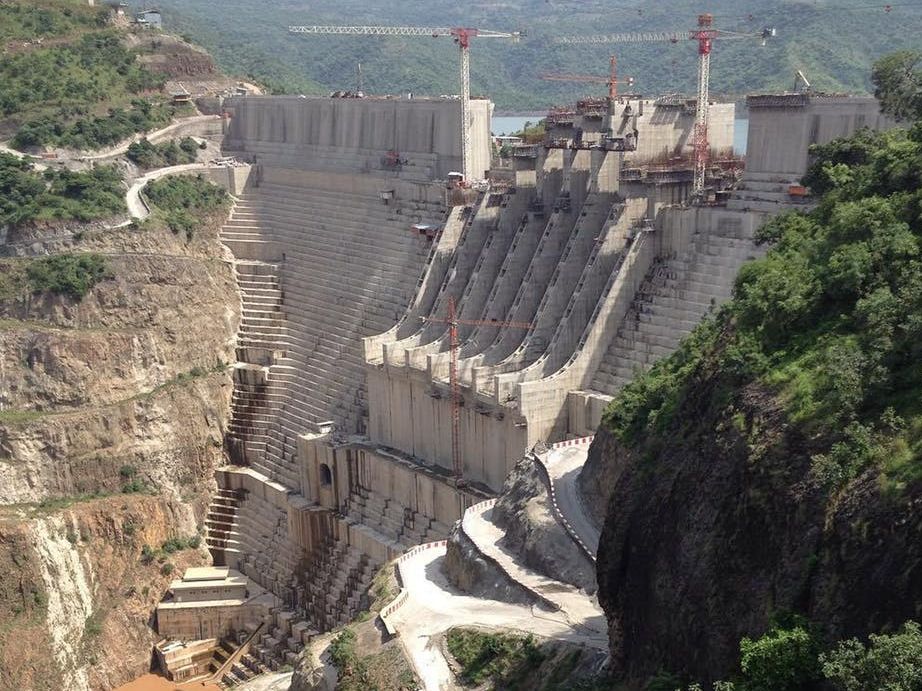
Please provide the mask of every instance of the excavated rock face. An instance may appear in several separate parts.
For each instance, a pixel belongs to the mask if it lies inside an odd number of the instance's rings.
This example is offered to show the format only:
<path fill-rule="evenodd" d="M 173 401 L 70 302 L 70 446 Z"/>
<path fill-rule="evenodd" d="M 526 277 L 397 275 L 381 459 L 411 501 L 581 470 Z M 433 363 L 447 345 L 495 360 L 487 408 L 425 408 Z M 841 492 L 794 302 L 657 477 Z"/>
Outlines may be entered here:
<path fill-rule="evenodd" d="M 147 561 L 140 558 L 144 545 L 157 546 L 177 534 L 177 521 L 184 511 L 180 503 L 153 496 L 121 495 L 73 505 L 64 509 L 40 509 L 19 517 L 5 514 L 0 520 L 0 623 L 0 688 L 44 691 L 110 689 L 149 670 L 152 645 L 159 639 L 152 627 L 154 609 L 172 578 L 189 566 L 203 565 L 209 561 L 204 549 L 186 550 Z"/>
<path fill-rule="evenodd" d="M 226 363 L 231 362 L 240 302 L 232 272 L 216 235 L 221 219 L 204 220 L 191 241 L 155 226 L 118 229 L 35 227 L 8 233 L 0 251 L 5 267 L 22 267 L 30 258 L 70 251 L 104 254 L 112 277 L 96 285 L 82 300 L 50 294 L 21 293 L 0 301 L 0 553 L 0 688 L 68 689 L 111 688 L 148 670 L 154 634 L 152 611 L 173 576 L 187 566 L 209 561 L 203 548 L 141 560 L 143 545 L 156 549 L 171 537 L 187 538 L 202 531 L 202 521 L 213 486 L 213 469 L 222 462 L 222 442 L 233 384 Z"/>
<path fill-rule="evenodd" d="M 515 582 L 509 579 L 495 563 L 483 557 L 469 537 L 457 525 L 449 537 L 444 568 L 446 576 L 451 583 L 462 591 L 480 598 L 520 604 L 533 604 L 534 598 Z"/>
<path fill-rule="evenodd" d="M 597 434 L 582 480 L 583 490 L 594 511 L 607 513 L 598 553 L 599 596 L 610 624 L 613 659 L 629 677 L 639 677 L 663 669 L 705 680 L 731 676 L 738 662 L 740 637 L 762 635 L 774 614 L 792 612 L 808 616 L 830 640 L 876 631 L 919 616 L 922 609 L 922 488 L 919 482 L 899 494 L 884 494 L 873 472 L 859 478 L 834 497 L 810 480 L 810 442 L 788 423 L 776 400 L 754 384 L 736 393 L 734 406 L 717 407 L 713 379 L 698 387 L 683 403 L 670 427 L 628 449 L 603 429 Z"/>
<path fill-rule="evenodd" d="M 328 682 L 322 668 L 307 668 L 306 664 L 301 664 L 294 672 L 291 680 L 290 691 L 334 691 Z"/>
<path fill-rule="evenodd" d="M 524 564 L 545 575 L 594 593 L 596 589 L 594 564 L 579 549 L 554 516 L 546 487 L 538 475 L 531 460 L 526 458 L 518 463 L 506 480 L 501 498 L 494 509 L 497 524 L 505 529 L 504 545 L 517 554 Z"/>

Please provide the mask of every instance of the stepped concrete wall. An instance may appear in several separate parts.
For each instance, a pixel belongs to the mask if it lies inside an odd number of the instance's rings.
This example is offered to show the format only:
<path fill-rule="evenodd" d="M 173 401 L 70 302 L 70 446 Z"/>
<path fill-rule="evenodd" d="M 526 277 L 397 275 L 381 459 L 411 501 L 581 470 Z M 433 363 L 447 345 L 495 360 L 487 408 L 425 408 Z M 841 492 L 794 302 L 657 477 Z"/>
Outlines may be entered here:
<path fill-rule="evenodd" d="M 793 128 L 811 140 L 843 135 L 872 116 L 849 100 L 818 103 L 807 120 L 801 110 L 757 104 L 750 142 L 755 159 L 726 208 L 663 208 L 686 197 L 683 179 L 653 185 L 622 178 L 624 155 L 601 149 L 545 149 L 529 160 L 517 161 L 516 187 L 482 192 L 463 206 L 446 207 L 446 189 L 432 180 L 459 166 L 459 144 L 445 132 L 457 130 L 457 101 L 417 100 L 235 99 L 225 147 L 258 161 L 247 179 L 226 179 L 239 198 L 221 237 L 233 253 L 243 302 L 228 455 L 234 465 L 217 472 L 219 491 L 209 511 L 207 541 L 217 562 L 234 566 L 270 590 L 317 630 L 333 628 L 353 614 L 375 567 L 412 545 L 444 538 L 468 506 L 501 489 L 507 473 L 533 443 L 593 432 L 612 396 L 639 371 L 671 352 L 701 318 L 729 297 L 739 266 L 761 251 L 752 244 L 755 229 L 772 213 L 793 207 L 784 185 L 805 169 L 806 156 L 770 151 L 766 138 Z M 655 157 L 687 144 L 692 122 L 683 107 L 645 109 L 630 126 L 648 132 L 638 153 Z M 449 299 L 456 300 L 461 317 L 482 323 L 460 325 L 460 443 L 466 483 L 459 487 L 452 476 L 451 399 L 448 383 L 449 343 L 445 318 Z M 732 108 L 712 114 L 714 145 L 732 144 Z M 380 155 L 397 146 L 407 158 L 400 170 L 384 169 Z M 488 121 L 489 104 L 476 111 Z"/>
<path fill-rule="evenodd" d="M 454 99 L 420 98 L 372 98 L 268 97 L 248 96 L 227 99 L 225 109 L 232 115 L 223 146 L 227 151 L 254 158 L 268 166 L 280 164 L 289 168 L 352 170 L 356 172 L 387 172 L 388 168 L 382 164 L 382 158 L 388 151 L 397 151 L 404 162 L 400 170 L 408 176 L 426 179 L 444 179 L 450 171 L 461 171 L 460 101 Z M 473 154 L 472 169 L 479 179 L 490 166 L 491 147 L 490 128 L 492 105 L 488 100 L 471 100 Z"/>
<path fill-rule="evenodd" d="M 452 145 L 441 135 L 458 103 L 429 101 L 379 107 L 332 104 L 303 104 L 301 99 L 256 99 L 232 105 L 233 116 L 224 148 L 256 160 L 248 181 L 226 172 L 237 200 L 221 237 L 233 254 L 244 307 L 238 339 L 232 422 L 225 442 L 232 465 L 216 473 L 220 490 L 209 512 L 207 542 L 216 562 L 234 566 L 277 595 L 315 630 L 329 630 L 353 616 L 377 566 L 422 540 L 443 539 L 468 502 L 442 478 L 394 455 L 377 457 L 374 449 L 345 447 L 343 440 L 365 428 L 366 406 L 361 338 L 385 331 L 398 321 L 426 284 L 424 267 L 443 267 L 457 242 L 444 184 L 432 183 L 441 167 L 454 169 Z M 402 137 L 418 149 L 419 167 L 407 161 L 402 171 L 377 169 L 373 163 Z M 341 115 L 366 134 L 322 121 Z M 341 144 L 356 134 L 356 147 Z"/>
<path fill-rule="evenodd" d="M 753 242 L 755 231 L 770 214 L 797 207 L 787 192 L 767 188 L 781 184 L 767 170 L 786 166 L 806 170 L 808 140 L 798 139 L 796 162 L 786 154 L 787 142 L 771 152 L 766 138 L 782 138 L 787 129 L 821 143 L 848 134 L 861 124 L 880 125 L 875 106 L 862 99 L 815 99 L 805 111 L 756 105 L 750 140 L 755 158 L 727 207 L 666 208 L 685 197 L 686 185 L 682 180 L 654 186 L 618 179 L 618 167 L 603 163 L 600 150 L 546 149 L 535 157 L 535 186 L 521 187 L 503 206 L 520 217 L 501 264 L 484 273 L 494 219 L 481 203 L 471 208 L 459 246 L 467 250 L 451 267 L 442 285 L 443 294 L 476 298 L 470 317 L 532 323 L 529 328 L 460 327 L 459 375 L 465 401 L 460 412 L 460 441 L 466 478 L 498 491 L 506 474 L 527 448 L 539 441 L 592 433 L 613 395 L 639 372 L 670 353 L 703 317 L 729 298 L 740 265 L 764 251 Z M 447 387 L 448 346 L 445 325 L 427 325 L 404 337 L 366 344 L 371 440 L 451 469 L 451 399 Z M 690 146 L 694 115 L 689 107 L 638 102 L 617 104 L 611 123 L 616 134 L 628 126 L 638 131 L 638 151 L 624 153 L 624 165 L 681 151 Z M 733 106 L 712 106 L 712 143 L 716 149 L 732 147 Z M 578 117 L 572 125 L 552 128 L 551 138 L 581 129 Z M 440 317 L 438 297 L 430 314 Z M 527 214 L 518 212 L 528 199 Z"/>
<path fill-rule="evenodd" d="M 582 379 L 578 386 L 570 386 L 566 415 L 567 432 L 571 435 L 590 433 L 597 429 L 605 408 L 615 394 L 639 372 L 647 369 L 657 360 L 671 353 L 702 318 L 730 298 L 734 279 L 743 263 L 764 253 L 765 249 L 754 243 L 755 232 L 768 216 L 764 213 L 736 211 L 720 208 L 665 208 L 657 219 L 656 228 L 631 274 L 632 286 L 617 296 L 619 309 L 606 310 L 611 319 L 599 335 L 591 354 L 582 355 L 586 366 L 580 371 Z M 560 386 L 574 381 L 566 368 L 552 378 L 528 385 L 548 399 Z M 534 393 L 526 397 L 540 399 Z"/>
<path fill-rule="evenodd" d="M 618 191 L 621 154 L 614 152 L 551 149 L 536 160 L 535 187 L 519 186 L 496 206 L 481 198 L 468 212 L 454 262 L 444 274 L 440 291 L 429 314 L 441 318 L 447 296 L 461 297 L 461 317 L 485 321 L 481 327 L 460 326 L 460 378 L 464 385 L 459 427 L 465 479 L 497 492 L 511 468 L 529 445 L 553 435 L 559 412 L 565 409 L 566 389 L 560 391 L 554 412 L 538 420 L 531 401 L 519 397 L 518 383 L 551 375 L 586 345 L 582 334 L 600 315 L 596 308 L 604 292 L 606 296 L 623 264 L 627 237 L 650 209 L 646 197 L 625 200 Z M 418 311 L 413 314 L 417 328 L 401 339 L 399 331 L 366 341 L 370 441 L 434 463 L 444 472 L 452 470 L 451 399 L 447 384 L 449 351 L 445 324 L 422 322 Z M 488 325 L 492 320 L 530 323 L 530 327 L 495 328 Z M 504 248 L 501 258 L 495 256 L 497 247 Z"/>

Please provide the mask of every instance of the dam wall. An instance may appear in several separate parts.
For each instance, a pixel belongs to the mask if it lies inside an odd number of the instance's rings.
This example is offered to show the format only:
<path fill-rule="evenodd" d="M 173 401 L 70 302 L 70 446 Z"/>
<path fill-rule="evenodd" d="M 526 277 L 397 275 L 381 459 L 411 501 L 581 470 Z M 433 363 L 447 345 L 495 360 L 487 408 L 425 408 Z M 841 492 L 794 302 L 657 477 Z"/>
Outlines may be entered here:
<path fill-rule="evenodd" d="M 228 99 L 225 107 L 231 117 L 224 143 L 225 150 L 266 165 L 297 169 L 386 174 L 424 181 L 446 178 L 449 172 L 461 170 L 460 101 L 449 98 L 360 98 L 274 97 L 247 96 Z M 490 164 L 491 149 L 490 128 L 492 105 L 489 101 L 474 98 L 471 102 L 472 126 L 472 168 L 477 178 L 483 177 Z"/>
<path fill-rule="evenodd" d="M 294 614 L 319 632 L 347 622 L 359 608 L 360 598 L 377 567 L 422 540 L 444 539 L 465 508 L 486 495 L 457 490 L 446 478 L 411 457 L 370 447 L 362 442 L 368 416 L 362 339 L 390 330 L 412 305 L 426 302 L 427 275 L 448 267 L 462 230 L 464 207 L 449 207 L 450 190 L 440 179 L 460 165 L 460 135 L 456 143 L 459 104 L 449 99 L 321 99 L 231 98 L 224 151 L 249 162 L 249 177 L 229 180 L 235 206 L 220 235 L 232 254 L 242 298 L 242 320 L 237 336 L 232 417 L 225 440 L 228 465 L 215 473 L 219 489 L 207 516 L 207 542 L 216 563 L 234 567 L 277 595 Z M 481 159 L 488 166 L 490 103 L 477 101 L 473 107 L 483 133 Z M 396 162 L 389 153 L 401 146 Z"/>
<path fill-rule="evenodd" d="M 502 213 L 515 216 L 504 227 L 482 202 L 471 208 L 455 263 L 442 282 L 441 296 L 455 296 L 464 315 L 482 321 L 480 326 L 459 325 L 459 379 L 462 389 L 459 441 L 465 479 L 499 492 L 506 474 L 532 444 L 590 434 L 597 428 L 606 406 L 625 384 L 674 350 L 693 328 L 732 296 L 734 280 L 742 264 L 765 253 L 755 242 L 756 231 L 773 213 L 809 207 L 809 200 L 789 194 L 787 178 L 779 182 L 772 168 L 789 166 L 795 184 L 809 161 L 804 149 L 789 163 L 762 140 L 768 129 L 781 138 L 790 117 L 795 130 L 808 121 L 818 143 L 849 134 L 864 124 L 883 125 L 863 98 L 808 101 L 808 118 L 798 109 L 767 107 L 753 116 L 756 124 L 750 135 L 756 156 L 724 206 L 674 206 L 685 199 L 688 187 L 684 160 L 673 167 L 636 163 L 644 157 L 661 160 L 664 153 L 685 148 L 693 126 L 693 110 L 686 104 L 660 101 L 615 105 L 613 121 L 636 118 L 636 147 L 607 152 L 604 130 L 595 116 L 558 114 L 544 151 L 533 157 L 535 187 L 522 183 L 501 202 Z M 366 342 L 370 442 L 428 459 L 448 471 L 452 470 L 451 395 L 447 386 L 449 354 L 444 299 L 434 299 L 429 315 L 415 311 L 405 327 Z M 733 107 L 713 107 L 715 148 L 731 144 Z M 485 271 L 494 235 L 509 226 L 517 226 L 497 272 Z M 516 160 L 517 180 L 530 181 L 524 160 Z M 594 125 L 600 145 L 586 147 Z"/>
<path fill-rule="evenodd" d="M 609 126 L 595 113 L 551 128 L 567 135 L 523 150 L 506 182 L 477 190 L 448 189 L 443 177 L 460 166 L 459 103 L 450 99 L 323 99 L 250 97 L 231 100 L 225 149 L 251 162 L 249 177 L 233 181 L 236 203 L 221 237 L 231 252 L 243 301 L 231 419 L 225 440 L 227 465 L 216 473 L 219 490 L 209 510 L 207 541 L 216 563 L 233 566 L 270 590 L 315 631 L 330 630 L 355 614 L 375 568 L 416 543 L 444 539 L 467 507 L 499 492 L 510 469 L 532 445 L 594 432 L 611 398 L 636 375 L 673 351 L 696 324 L 729 298 L 740 265 L 764 251 L 753 243 L 757 228 L 774 213 L 809 207 L 809 200 L 791 197 L 788 185 L 806 170 L 807 157 L 780 157 L 758 138 L 804 124 L 801 109 L 756 106 L 750 141 L 755 157 L 724 205 L 687 207 L 691 175 L 686 151 L 692 129 L 687 103 L 655 102 L 627 113 L 615 109 Z M 843 135 L 870 117 L 858 100 L 817 104 L 807 137 Z M 464 482 L 454 477 L 448 307 L 453 302 L 458 315 L 459 446 Z M 712 143 L 732 143 L 732 108 L 714 105 Z M 483 165 L 488 165 L 490 103 L 475 107 Z M 712 167 L 711 183 L 727 179 Z"/>
<path fill-rule="evenodd" d="M 849 136 L 861 128 L 883 130 L 894 126 L 893 120 L 882 114 L 874 97 L 842 96 L 802 93 L 772 95 L 755 95 L 747 98 L 749 113 L 749 131 L 747 147 L 747 172 L 788 175 L 797 180 L 806 172 L 810 160 L 809 149 L 811 145 L 828 143 L 834 139 Z"/>

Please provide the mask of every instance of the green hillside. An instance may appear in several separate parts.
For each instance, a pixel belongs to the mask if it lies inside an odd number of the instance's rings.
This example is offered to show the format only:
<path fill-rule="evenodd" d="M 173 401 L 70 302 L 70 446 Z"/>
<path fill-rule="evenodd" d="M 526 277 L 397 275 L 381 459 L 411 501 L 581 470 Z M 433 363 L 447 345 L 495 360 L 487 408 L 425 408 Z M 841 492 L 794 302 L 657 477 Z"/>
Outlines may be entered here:
<path fill-rule="evenodd" d="M 78 149 L 97 149 L 115 144 L 137 132 L 147 131 L 168 123 L 176 113 L 161 92 L 164 78 L 141 65 L 126 30 L 108 25 L 108 7 L 91 7 L 77 0 L 42 0 L 38 2 L 11 2 L 0 4 L 0 47 L 5 55 L 0 62 L 0 140 L 9 138 L 15 147 L 61 146 Z"/>
<path fill-rule="evenodd" d="M 922 601 L 922 253 L 922 54 L 906 53 L 881 61 L 876 72 L 885 110 L 911 117 L 915 125 L 882 133 L 866 132 L 813 149 L 815 161 L 804 179 L 820 200 L 815 211 L 778 216 L 758 232 L 769 249 L 765 257 L 744 265 L 736 280 L 733 299 L 691 333 L 677 352 L 628 384 L 610 405 L 596 439 L 600 450 L 593 478 L 612 488 L 598 555 L 599 599 L 611 622 L 631 635 L 612 639 L 612 655 L 631 676 L 649 676 L 663 669 L 704 683 L 733 677 L 735 684 L 712 686 L 723 691 L 916 691 L 922 682 L 922 641 L 917 623 Z M 875 653 L 865 650 L 886 642 L 870 633 L 897 634 Z M 676 689 L 671 677 L 652 689 Z"/>
<path fill-rule="evenodd" d="M 762 48 L 756 40 L 725 41 L 717 47 L 713 61 L 712 91 L 728 94 L 791 86 L 795 69 L 802 69 L 819 89 L 866 91 L 871 63 L 886 52 L 917 45 L 922 22 L 922 2 L 895 3 L 890 12 L 861 0 L 713 0 L 707 3 L 677 0 L 654 3 L 619 0 L 612 1 L 510 0 L 506 2 L 455 3 L 446 1 L 318 0 L 310 3 L 282 0 L 254 3 L 242 0 L 166 0 L 162 3 L 168 29 L 189 34 L 208 48 L 227 71 L 248 74 L 279 91 L 321 92 L 354 88 L 356 63 L 362 61 L 367 92 L 457 93 L 455 48 L 448 39 L 296 36 L 286 34 L 288 24 L 367 24 L 447 26 L 465 25 L 501 30 L 526 29 L 529 38 L 515 45 L 499 40 L 480 40 L 472 50 L 473 91 L 491 95 L 500 110 L 536 109 L 586 93 L 584 87 L 538 79 L 542 72 L 606 73 L 608 55 L 616 51 L 623 74 L 635 76 L 637 89 L 650 94 L 694 90 L 696 54 L 693 42 L 580 46 L 552 45 L 553 36 L 646 30 L 682 30 L 694 27 L 699 10 L 714 12 L 718 26 L 727 30 L 753 31 L 772 24 L 778 31 L 778 38 Z"/>

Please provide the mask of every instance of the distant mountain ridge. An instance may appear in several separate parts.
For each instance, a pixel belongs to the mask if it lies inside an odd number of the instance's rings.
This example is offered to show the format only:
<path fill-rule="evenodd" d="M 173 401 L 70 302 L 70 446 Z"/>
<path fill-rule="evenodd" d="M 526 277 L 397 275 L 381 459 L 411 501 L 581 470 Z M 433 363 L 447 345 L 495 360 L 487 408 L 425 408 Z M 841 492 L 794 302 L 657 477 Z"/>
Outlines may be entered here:
<path fill-rule="evenodd" d="M 713 12 L 717 27 L 737 31 L 755 31 L 765 26 L 777 27 L 778 37 L 762 48 L 757 40 L 719 41 L 713 56 L 712 92 L 736 96 L 756 90 L 792 88 L 795 69 L 803 70 L 817 88 L 835 91 L 868 92 L 871 62 L 887 52 L 917 46 L 922 23 L 922 2 L 894 3 L 890 11 L 863 0 L 711 0 L 707 5 L 689 0 L 670 0 L 658 3 L 545 0 L 515 0 L 462 4 L 445 1 L 317 0 L 309 3 L 286 0 L 258 3 L 241 0 L 162 0 L 168 30 L 185 33 L 208 48 L 225 69 L 258 79 L 277 91 L 315 93 L 354 88 L 357 62 L 362 62 L 365 90 L 372 93 L 412 92 L 433 94 L 458 92 L 455 47 L 446 39 L 303 36 L 288 35 L 288 24 L 368 24 L 481 27 L 499 30 L 526 30 L 529 37 L 516 45 L 500 40 L 481 40 L 473 47 L 472 76 L 474 92 L 491 95 L 499 110 L 529 110 L 567 101 L 593 90 L 585 85 L 542 81 L 538 75 L 545 72 L 606 73 L 609 54 L 617 54 L 621 74 L 635 76 L 636 89 L 645 93 L 695 92 L 696 52 L 693 42 L 576 46 L 552 45 L 553 36 L 632 31 L 668 31 L 693 29 L 699 11 Z"/>

